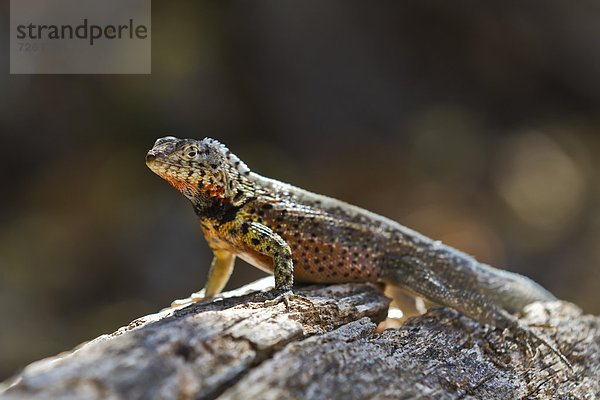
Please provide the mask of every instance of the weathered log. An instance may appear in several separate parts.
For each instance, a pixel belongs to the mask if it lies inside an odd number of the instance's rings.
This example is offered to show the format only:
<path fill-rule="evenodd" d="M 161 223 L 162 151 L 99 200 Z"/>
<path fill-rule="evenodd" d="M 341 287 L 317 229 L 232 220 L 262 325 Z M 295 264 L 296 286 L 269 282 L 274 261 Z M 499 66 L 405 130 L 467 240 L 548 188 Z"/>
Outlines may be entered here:
<path fill-rule="evenodd" d="M 291 301 L 291 311 L 287 312 L 283 303 L 265 302 L 265 294 L 260 292 L 244 293 L 251 289 L 264 288 L 266 279 L 251 286 L 225 294 L 224 298 L 168 310 L 136 320 L 112 334 L 101 336 L 69 352 L 33 363 L 4 386 L 1 399 L 187 399 L 304 399 L 492 398 L 496 399 L 541 398 L 593 399 L 600 396 L 600 318 L 585 315 L 575 306 L 566 302 L 536 303 L 527 307 L 523 319 L 551 341 L 568 357 L 575 368 L 571 371 L 553 354 L 542 346 L 532 356 L 509 333 L 481 325 L 447 308 L 434 308 L 424 315 L 407 321 L 401 328 L 377 332 L 377 325 L 387 314 L 388 300 L 377 285 L 349 284 L 298 288 L 297 293 L 312 300 L 314 307 L 298 301 Z"/>

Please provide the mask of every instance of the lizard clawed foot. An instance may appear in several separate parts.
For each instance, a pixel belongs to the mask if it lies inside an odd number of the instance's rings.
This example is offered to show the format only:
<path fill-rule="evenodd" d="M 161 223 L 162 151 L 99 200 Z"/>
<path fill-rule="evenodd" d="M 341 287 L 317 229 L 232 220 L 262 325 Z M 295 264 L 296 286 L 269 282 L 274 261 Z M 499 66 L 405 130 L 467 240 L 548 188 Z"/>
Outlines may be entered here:
<path fill-rule="evenodd" d="M 178 299 L 172 302 L 171 304 L 171 308 L 174 308 L 199 302 L 207 298 L 205 294 L 205 289 L 203 289 L 198 292 L 193 293 L 187 298 L 182 299 Z"/>
<path fill-rule="evenodd" d="M 539 353 L 537 346 L 532 346 L 532 344 L 536 342 L 545 346 L 553 353 L 571 370 L 573 370 L 573 366 L 562 352 L 553 344 L 533 331 L 529 326 L 518 324 L 515 328 L 515 340 L 526 347 L 528 353 L 535 359 Z M 534 352 L 533 348 L 537 348 Z"/>
<path fill-rule="evenodd" d="M 290 312 L 290 300 L 293 300 L 301 302 L 310 306 L 313 308 L 316 308 L 315 304 L 309 299 L 303 296 L 295 295 L 291 290 L 281 291 L 276 289 L 272 291 L 272 293 L 279 294 L 273 299 L 265 301 L 265 304 L 270 305 L 276 305 L 282 302 L 285 304 L 287 312 Z"/>

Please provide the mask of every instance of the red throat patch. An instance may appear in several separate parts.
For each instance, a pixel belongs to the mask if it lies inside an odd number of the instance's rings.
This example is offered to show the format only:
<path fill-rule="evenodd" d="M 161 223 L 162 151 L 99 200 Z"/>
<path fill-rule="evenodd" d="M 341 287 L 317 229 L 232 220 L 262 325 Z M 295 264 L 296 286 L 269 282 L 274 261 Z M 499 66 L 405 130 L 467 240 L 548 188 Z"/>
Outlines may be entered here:
<path fill-rule="evenodd" d="M 163 176 L 163 180 L 164 179 L 175 188 L 179 191 L 183 193 L 187 188 L 188 192 L 190 189 L 193 193 L 197 191 L 197 183 L 190 182 L 171 176 Z"/>
<path fill-rule="evenodd" d="M 189 181 L 181 179 L 176 177 L 170 176 L 163 176 L 163 180 L 164 179 L 175 188 L 182 193 L 192 193 L 196 194 L 198 192 L 198 188 L 199 182 L 195 181 Z M 224 198 L 225 193 L 225 189 L 221 186 L 217 185 L 212 185 L 210 186 L 204 186 L 203 191 L 207 192 L 210 197 L 215 198 Z"/>

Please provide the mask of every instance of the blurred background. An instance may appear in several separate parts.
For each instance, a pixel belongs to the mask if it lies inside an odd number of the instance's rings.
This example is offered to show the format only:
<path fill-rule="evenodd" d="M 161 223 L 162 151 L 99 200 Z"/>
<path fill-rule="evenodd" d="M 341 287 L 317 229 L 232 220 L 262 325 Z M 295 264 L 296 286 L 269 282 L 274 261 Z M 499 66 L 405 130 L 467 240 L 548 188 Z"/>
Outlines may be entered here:
<path fill-rule="evenodd" d="M 7 40 L 0 41 L 0 139 L 0 379 L 6 378 L 31 361 L 66 350 L 87 339 L 113 331 L 137 317 L 157 310 L 203 287 L 211 256 L 187 200 L 146 168 L 143 157 L 158 136 L 200 137 L 211 136 L 225 143 L 256 172 L 368 208 L 477 256 L 480 260 L 530 276 L 560 297 L 580 305 L 587 313 L 600 313 L 600 2 L 588 0 L 569 2 L 554 0 L 489 2 L 443 1 L 377 2 L 377 6 L 355 1 L 320 1 L 204 2 L 154 0 L 152 7 L 152 74 L 148 76 L 9 76 Z M 227 288 L 234 288 L 263 275 L 240 260 Z M 2 2 L 0 33 L 8 37 L 8 2 Z"/>

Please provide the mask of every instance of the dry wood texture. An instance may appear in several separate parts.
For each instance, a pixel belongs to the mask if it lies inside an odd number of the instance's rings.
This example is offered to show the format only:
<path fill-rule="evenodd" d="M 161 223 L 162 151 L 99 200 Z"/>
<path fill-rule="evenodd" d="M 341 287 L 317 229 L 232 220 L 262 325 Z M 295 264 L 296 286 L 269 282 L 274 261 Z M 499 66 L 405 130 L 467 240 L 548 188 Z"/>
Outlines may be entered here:
<path fill-rule="evenodd" d="M 315 308 L 294 301 L 288 314 L 283 304 L 264 303 L 265 294 L 249 290 L 263 288 L 268 281 L 262 280 L 248 287 L 225 294 L 225 298 L 165 311 L 136 320 L 112 334 L 99 337 L 69 352 L 34 363 L 5 385 L 1 399 L 327 399 L 492 398 L 496 399 L 537 398 L 593 399 L 600 396 L 600 318 L 583 315 L 576 306 L 564 302 L 540 303 L 529 305 L 523 318 L 556 344 L 575 366 L 572 373 L 544 347 L 534 356 L 526 354 L 508 333 L 482 326 L 448 308 L 436 308 L 424 315 L 410 320 L 399 329 L 389 329 L 378 333 L 376 324 L 386 317 L 388 302 L 378 287 L 368 284 L 349 284 L 298 288 L 297 292 L 313 300 Z"/>

